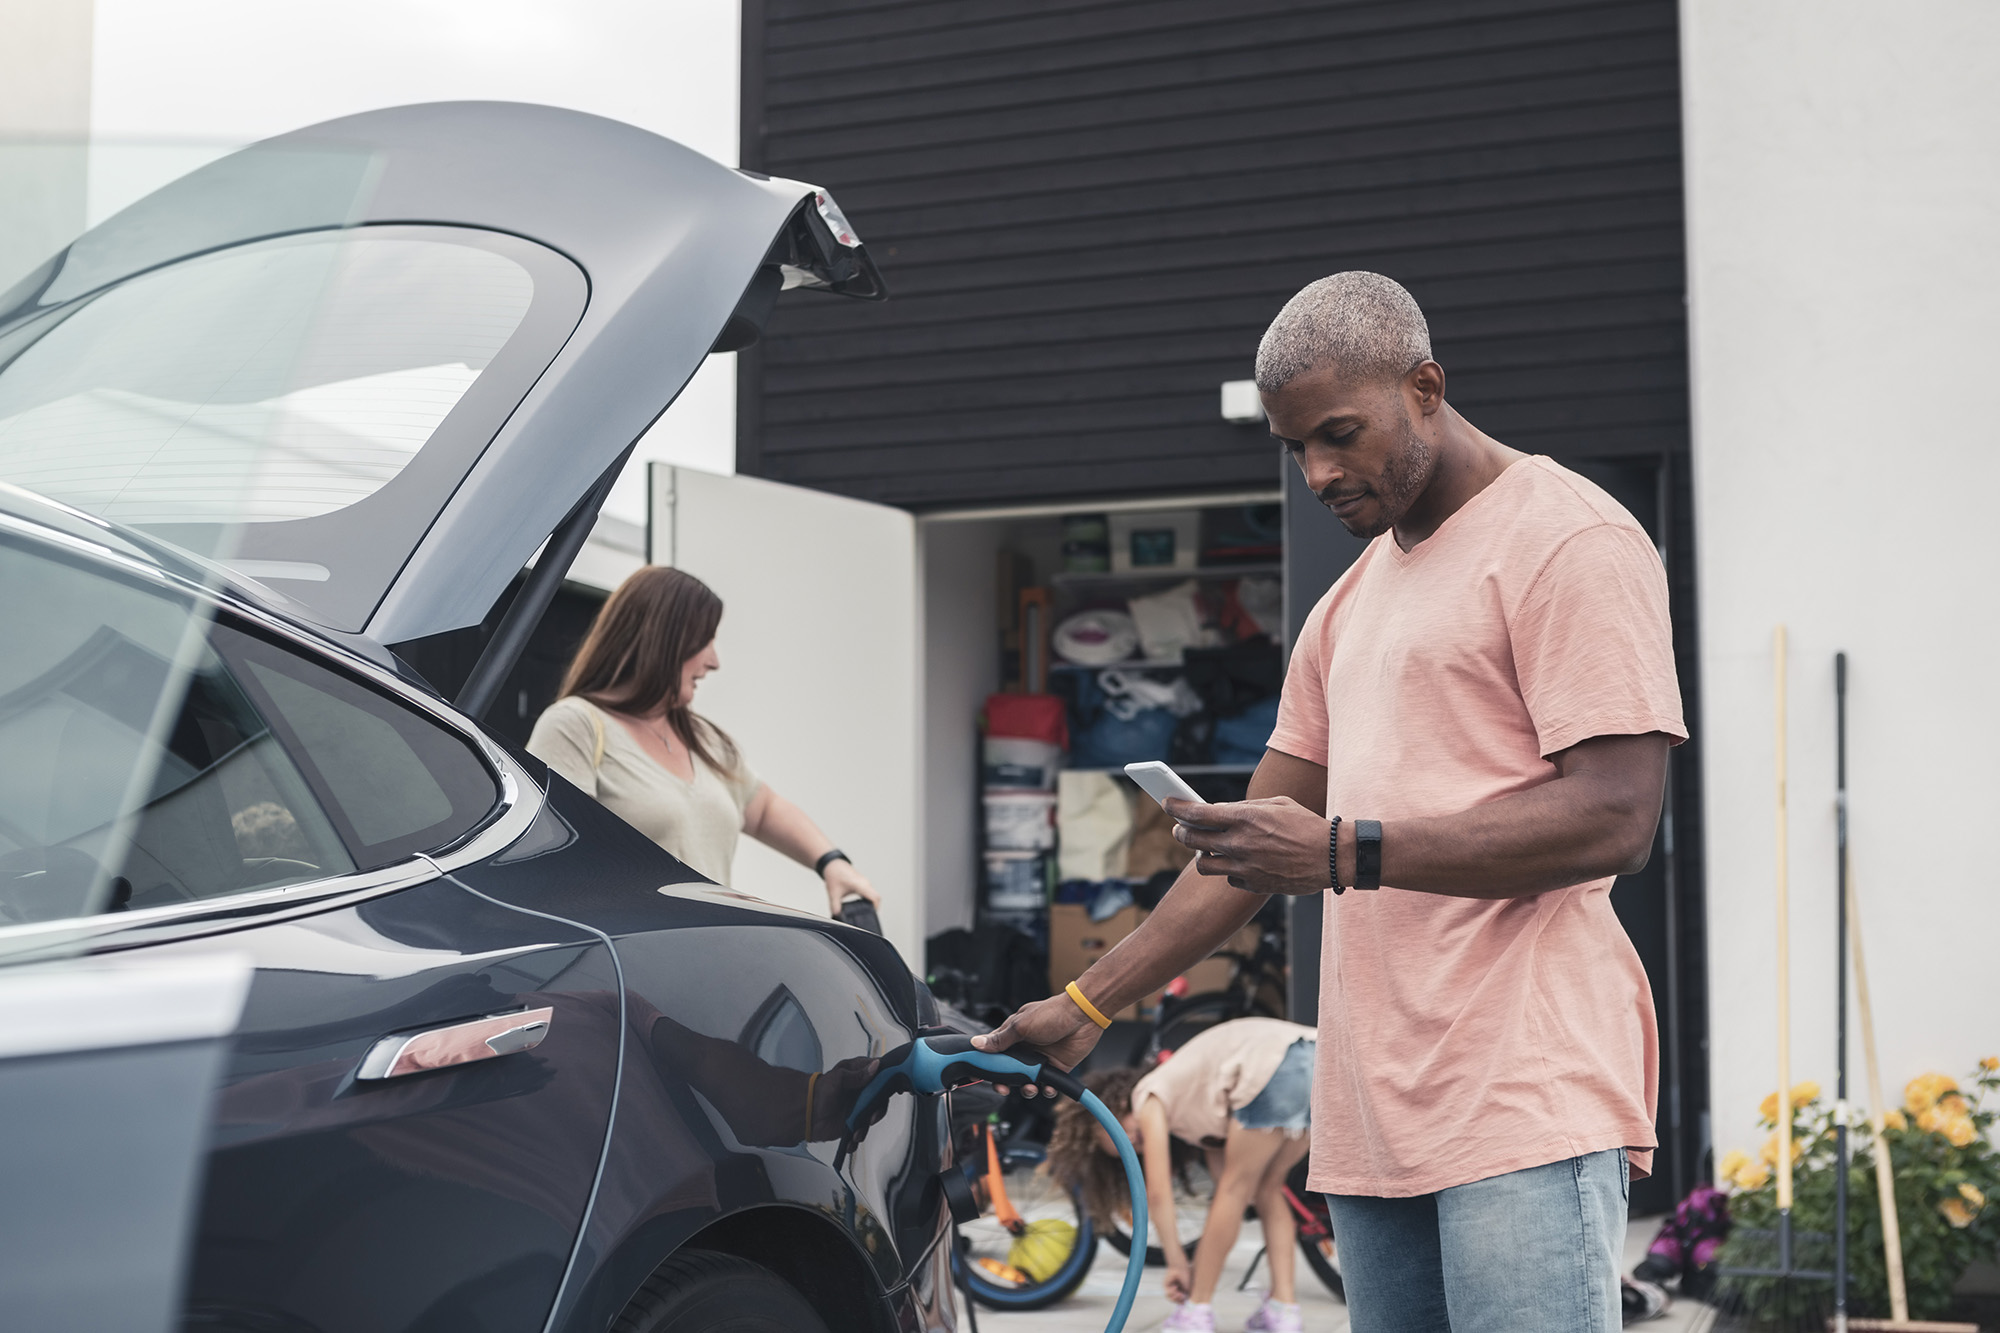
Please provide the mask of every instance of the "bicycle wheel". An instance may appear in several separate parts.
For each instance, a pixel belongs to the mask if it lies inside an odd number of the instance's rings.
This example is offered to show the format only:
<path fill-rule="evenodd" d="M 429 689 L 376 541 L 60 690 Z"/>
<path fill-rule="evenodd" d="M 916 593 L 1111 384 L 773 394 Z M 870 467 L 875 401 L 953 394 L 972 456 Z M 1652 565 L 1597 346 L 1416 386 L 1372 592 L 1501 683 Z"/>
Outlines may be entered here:
<path fill-rule="evenodd" d="M 954 1267 L 975 1300 L 992 1309 L 1025 1311 L 1039 1310 L 1067 1298 L 1081 1284 L 1096 1256 L 1098 1237 L 1078 1194 L 1064 1189 L 1034 1164 L 1023 1162 L 1006 1168 L 1004 1181 L 1008 1198 L 1022 1219 L 1025 1234 L 1016 1235 L 989 1213 L 959 1227 L 960 1244 L 954 1253 Z"/>
<path fill-rule="evenodd" d="M 1324 1196 L 1309 1190 L 1306 1185 L 1307 1163 L 1302 1161 L 1288 1174 L 1286 1186 L 1287 1201 L 1293 1211 L 1299 1245 L 1308 1266 L 1324 1286 L 1339 1299 L 1345 1300 L 1344 1281 L 1338 1267 L 1338 1256 L 1328 1208 Z"/>
<path fill-rule="evenodd" d="M 1213 1186 L 1205 1166 L 1197 1161 L 1175 1173 L 1174 1200 L 1178 1227 L 1177 1234 L 1185 1251 L 1192 1257 L 1204 1230 L 1209 1204 L 1213 1194 Z M 1107 1231 L 1104 1238 L 1121 1254 L 1129 1256 L 1131 1250 L 1130 1217 L 1118 1217 Z M 1156 1241 L 1149 1239 L 1146 1255 L 1147 1266 L 1162 1267 L 1166 1264 L 1165 1251 Z"/>

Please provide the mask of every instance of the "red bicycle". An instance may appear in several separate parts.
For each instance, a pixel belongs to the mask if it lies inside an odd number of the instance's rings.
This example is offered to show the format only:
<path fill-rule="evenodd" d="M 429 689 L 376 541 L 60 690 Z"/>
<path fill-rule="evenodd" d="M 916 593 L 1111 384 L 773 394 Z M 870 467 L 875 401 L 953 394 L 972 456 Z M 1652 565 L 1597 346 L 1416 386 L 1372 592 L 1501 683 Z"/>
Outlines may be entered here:
<path fill-rule="evenodd" d="M 1289 1174 L 1284 1189 L 1284 1196 L 1294 1215 L 1299 1245 L 1309 1266 L 1324 1286 L 1336 1296 L 1344 1300 L 1344 1282 L 1338 1268 L 1338 1256 L 1328 1208 L 1324 1195 L 1309 1190 L 1306 1185 L 1307 1161 L 1300 1161 Z M 1251 1272 L 1257 1267 L 1253 1261 Z"/>

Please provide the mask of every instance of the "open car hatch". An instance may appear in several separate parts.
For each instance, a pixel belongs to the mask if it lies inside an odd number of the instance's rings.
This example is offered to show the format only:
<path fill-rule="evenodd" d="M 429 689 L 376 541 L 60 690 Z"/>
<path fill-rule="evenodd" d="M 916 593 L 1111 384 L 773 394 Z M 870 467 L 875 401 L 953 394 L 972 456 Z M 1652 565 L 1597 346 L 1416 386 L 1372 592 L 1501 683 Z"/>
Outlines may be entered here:
<path fill-rule="evenodd" d="M 833 199 L 814 186 L 734 171 L 672 141 L 616 121 L 532 104 L 462 102 L 405 106 L 334 120 L 245 148 L 165 186 L 93 228 L 0 299 L 0 478 L 219 561 L 330 629 L 395 643 L 478 623 L 544 540 L 590 497 L 711 352 L 751 342 L 781 289 L 803 285 L 871 299 L 883 295 L 879 275 Z"/>

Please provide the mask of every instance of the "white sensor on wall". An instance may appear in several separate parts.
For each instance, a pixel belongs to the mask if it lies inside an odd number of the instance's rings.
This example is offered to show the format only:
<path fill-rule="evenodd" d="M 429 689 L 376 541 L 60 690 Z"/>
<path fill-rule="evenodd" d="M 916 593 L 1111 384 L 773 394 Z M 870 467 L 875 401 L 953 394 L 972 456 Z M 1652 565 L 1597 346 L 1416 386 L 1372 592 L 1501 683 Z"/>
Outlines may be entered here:
<path fill-rule="evenodd" d="M 1221 414 L 1226 421 L 1245 424 L 1262 422 L 1265 417 L 1254 380 L 1239 380 L 1222 383 L 1220 392 Z"/>

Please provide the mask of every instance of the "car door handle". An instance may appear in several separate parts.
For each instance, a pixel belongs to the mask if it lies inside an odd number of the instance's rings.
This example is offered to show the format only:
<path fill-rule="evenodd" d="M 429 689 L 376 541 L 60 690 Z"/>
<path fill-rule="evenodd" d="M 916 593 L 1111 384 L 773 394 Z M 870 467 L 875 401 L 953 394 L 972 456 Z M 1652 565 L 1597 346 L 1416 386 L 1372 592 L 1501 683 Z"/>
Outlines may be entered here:
<path fill-rule="evenodd" d="M 552 1021 L 552 1006 L 495 1015 L 419 1032 L 399 1034 L 379 1039 L 371 1048 L 354 1076 L 359 1080 L 381 1080 L 474 1062 L 533 1049 L 545 1038 Z"/>

